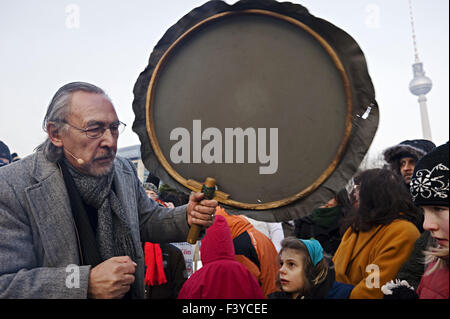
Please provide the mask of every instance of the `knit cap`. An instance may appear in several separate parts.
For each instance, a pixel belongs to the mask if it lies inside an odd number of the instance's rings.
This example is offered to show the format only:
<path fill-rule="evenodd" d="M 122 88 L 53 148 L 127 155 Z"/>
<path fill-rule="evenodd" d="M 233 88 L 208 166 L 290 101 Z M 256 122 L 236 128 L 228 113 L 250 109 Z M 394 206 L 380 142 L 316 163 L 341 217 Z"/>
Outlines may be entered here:
<path fill-rule="evenodd" d="M 0 142 L 0 157 L 3 158 L 8 159 L 10 163 L 11 161 L 11 156 L 10 151 L 7 145 L 1 141 Z"/>
<path fill-rule="evenodd" d="M 449 206 L 449 201 L 448 197 L 449 189 L 449 143 L 447 143 L 438 147 L 423 157 L 416 163 L 410 186 L 410 191 L 416 205 Z"/>

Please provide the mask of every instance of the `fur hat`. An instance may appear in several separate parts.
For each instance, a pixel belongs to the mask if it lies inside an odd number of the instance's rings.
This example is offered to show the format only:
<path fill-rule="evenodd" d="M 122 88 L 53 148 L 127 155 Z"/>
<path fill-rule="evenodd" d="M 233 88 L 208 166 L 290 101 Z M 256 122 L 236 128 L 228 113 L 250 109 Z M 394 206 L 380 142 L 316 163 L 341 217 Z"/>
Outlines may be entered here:
<path fill-rule="evenodd" d="M 0 157 L 9 160 L 10 163 L 11 161 L 11 156 L 10 151 L 7 145 L 1 141 L 0 142 Z"/>
<path fill-rule="evenodd" d="M 384 158 L 386 162 L 390 164 L 391 168 L 399 174 L 399 159 L 406 157 L 413 157 L 416 161 L 435 148 L 436 146 L 434 143 L 428 140 L 420 139 L 415 140 L 406 140 L 397 145 L 387 148 L 383 153 Z"/>
<path fill-rule="evenodd" d="M 448 197 L 449 189 L 449 144 L 447 143 L 438 147 L 423 157 L 416 163 L 410 186 L 410 191 L 416 205 L 424 205 L 449 206 L 449 201 Z"/>

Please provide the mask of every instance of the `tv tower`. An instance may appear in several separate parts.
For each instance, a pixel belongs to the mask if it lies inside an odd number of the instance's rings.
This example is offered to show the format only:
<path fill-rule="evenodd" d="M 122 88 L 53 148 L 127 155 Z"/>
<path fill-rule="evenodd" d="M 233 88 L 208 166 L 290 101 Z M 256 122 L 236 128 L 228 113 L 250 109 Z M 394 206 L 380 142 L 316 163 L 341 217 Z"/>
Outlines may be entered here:
<path fill-rule="evenodd" d="M 418 100 L 420 108 L 423 136 L 424 139 L 431 140 L 431 130 L 428 116 L 426 99 L 425 95 L 430 91 L 432 87 L 432 83 L 431 79 L 426 76 L 424 71 L 422 62 L 420 62 L 417 48 L 413 17 L 411 0 L 409 0 L 410 17 L 411 21 L 413 43 L 415 56 L 415 63 L 412 65 L 413 69 L 413 75 L 414 77 L 409 84 L 409 88 L 412 94 L 418 96 Z"/>

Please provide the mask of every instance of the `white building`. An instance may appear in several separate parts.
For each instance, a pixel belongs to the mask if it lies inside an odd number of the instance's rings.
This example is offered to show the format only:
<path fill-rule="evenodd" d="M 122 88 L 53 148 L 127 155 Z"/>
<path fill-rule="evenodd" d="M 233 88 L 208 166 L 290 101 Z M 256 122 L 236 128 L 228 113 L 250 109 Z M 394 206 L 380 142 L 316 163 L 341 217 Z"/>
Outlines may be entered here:
<path fill-rule="evenodd" d="M 141 182 L 145 182 L 149 174 L 149 172 L 145 167 L 143 163 L 141 158 L 140 145 L 132 145 L 134 146 L 129 146 L 121 148 L 118 149 L 117 154 L 118 156 L 126 158 L 132 161 L 134 164 L 136 168 L 138 177 Z"/>

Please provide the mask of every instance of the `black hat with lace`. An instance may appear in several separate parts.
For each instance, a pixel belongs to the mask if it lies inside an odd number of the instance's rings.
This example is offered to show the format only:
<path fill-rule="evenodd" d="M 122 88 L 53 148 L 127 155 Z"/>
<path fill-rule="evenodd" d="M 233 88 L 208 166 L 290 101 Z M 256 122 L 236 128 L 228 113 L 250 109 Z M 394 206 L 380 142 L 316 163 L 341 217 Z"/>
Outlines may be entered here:
<path fill-rule="evenodd" d="M 449 192 L 449 144 L 448 142 L 436 148 L 424 156 L 416 163 L 410 186 L 410 191 L 416 205 L 449 206 L 449 200 L 448 196 Z"/>

